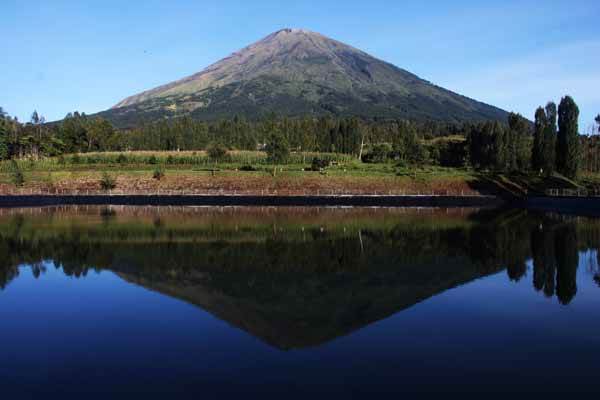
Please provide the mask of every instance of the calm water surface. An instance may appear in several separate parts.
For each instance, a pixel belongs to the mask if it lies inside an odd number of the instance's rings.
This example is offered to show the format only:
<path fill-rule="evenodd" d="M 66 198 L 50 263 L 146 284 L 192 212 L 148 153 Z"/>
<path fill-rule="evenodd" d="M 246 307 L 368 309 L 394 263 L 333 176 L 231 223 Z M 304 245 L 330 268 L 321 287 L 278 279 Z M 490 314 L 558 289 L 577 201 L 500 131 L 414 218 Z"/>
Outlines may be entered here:
<path fill-rule="evenodd" d="M 368 397 L 374 394 L 419 393 L 567 393 L 600 391 L 600 271 L 599 266 L 600 220 L 506 210 L 421 209 L 129 208 L 88 208 L 0 210 L 0 342 L 0 385 L 4 399 L 28 399 L 51 393 L 56 398 L 133 398 L 144 392 L 143 398 L 170 398 L 283 397 Z"/>

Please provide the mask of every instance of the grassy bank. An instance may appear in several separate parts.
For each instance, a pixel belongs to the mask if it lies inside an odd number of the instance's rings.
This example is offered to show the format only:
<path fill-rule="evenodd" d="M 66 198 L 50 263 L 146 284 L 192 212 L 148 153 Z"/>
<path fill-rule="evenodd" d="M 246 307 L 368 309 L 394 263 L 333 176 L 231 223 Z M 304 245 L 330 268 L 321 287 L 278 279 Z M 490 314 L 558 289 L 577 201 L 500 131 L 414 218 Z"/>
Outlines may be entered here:
<path fill-rule="evenodd" d="M 543 177 L 532 175 L 506 175 L 480 172 L 465 168 L 448 168 L 432 166 L 420 167 L 400 167 L 391 163 L 363 163 L 349 156 L 330 153 L 293 153 L 285 165 L 271 165 L 264 152 L 230 152 L 220 160 L 211 160 L 205 152 L 141 152 L 80 154 L 37 160 L 19 160 L 15 163 L 9 162 L 0 162 L 0 189 L 4 194 L 17 190 L 36 193 L 75 191 L 81 192 L 102 190 L 100 181 L 108 175 L 114 180 L 114 191 L 130 193 L 152 193 L 170 191 L 196 193 L 293 194 L 479 194 L 507 194 L 543 193 L 548 189 L 595 189 L 600 181 L 598 176 L 585 176 L 575 183 L 559 176 Z M 327 161 L 328 166 L 321 170 L 312 170 L 311 163 L 314 158 Z M 15 185 L 15 168 L 20 171 L 24 179 L 22 186 Z"/>

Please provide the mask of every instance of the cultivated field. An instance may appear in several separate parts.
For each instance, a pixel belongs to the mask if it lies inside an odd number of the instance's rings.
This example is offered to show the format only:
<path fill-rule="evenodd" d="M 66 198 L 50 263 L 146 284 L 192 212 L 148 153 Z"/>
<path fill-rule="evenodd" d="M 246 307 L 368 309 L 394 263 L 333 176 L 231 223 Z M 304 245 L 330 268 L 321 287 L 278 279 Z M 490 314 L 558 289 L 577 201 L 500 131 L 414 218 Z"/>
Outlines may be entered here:
<path fill-rule="evenodd" d="M 19 160 L 16 168 L 20 169 L 23 179 L 22 184 L 15 184 L 15 164 L 10 162 L 0 162 L 0 192 L 5 193 L 92 193 L 101 192 L 141 194 L 177 193 L 212 194 L 314 195 L 333 194 L 402 194 L 471 195 L 484 194 L 542 192 L 548 188 L 577 188 L 576 184 L 560 178 L 545 179 L 523 175 L 509 176 L 482 173 L 467 169 L 435 167 L 399 167 L 392 163 L 367 164 L 347 155 L 328 153 L 292 153 L 285 164 L 272 165 L 264 152 L 236 151 L 230 152 L 220 160 L 211 160 L 205 152 L 162 152 L 142 151 L 138 152 L 73 154 L 54 158 Z M 327 161 L 329 167 L 313 170 L 311 164 L 314 158 Z M 596 176 L 587 176 L 582 181 L 589 187 L 594 186 L 598 181 Z M 108 176 L 114 181 L 114 187 L 108 189 L 100 183 Z"/>

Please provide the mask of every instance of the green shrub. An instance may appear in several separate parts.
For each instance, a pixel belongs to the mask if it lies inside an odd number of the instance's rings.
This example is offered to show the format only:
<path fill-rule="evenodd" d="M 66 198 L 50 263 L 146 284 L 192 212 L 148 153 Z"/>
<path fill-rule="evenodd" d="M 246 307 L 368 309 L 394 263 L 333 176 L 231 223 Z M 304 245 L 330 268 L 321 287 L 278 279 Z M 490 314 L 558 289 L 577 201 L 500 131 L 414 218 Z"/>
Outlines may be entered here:
<path fill-rule="evenodd" d="M 100 183 L 101 189 L 107 191 L 116 188 L 116 180 L 111 175 L 106 172 L 104 172 L 100 181 Z"/>
<path fill-rule="evenodd" d="M 158 167 L 154 169 L 153 174 L 153 179 L 157 180 L 161 180 L 165 175 L 164 169 L 160 167 Z"/>
<path fill-rule="evenodd" d="M 149 157 L 148 162 L 150 165 L 154 165 L 158 164 L 158 161 L 155 155 L 153 155 Z"/>
<path fill-rule="evenodd" d="M 371 150 L 362 157 L 362 161 L 366 163 L 383 163 L 389 161 L 392 157 L 392 146 L 386 143 L 377 144 L 372 147 Z"/>
<path fill-rule="evenodd" d="M 314 171 L 320 171 L 330 166 L 331 165 L 331 161 L 326 159 L 318 158 L 314 157 L 312 161 L 311 166 L 311 170 Z"/>
<path fill-rule="evenodd" d="M 14 185 L 18 187 L 24 186 L 25 180 L 22 170 L 16 161 L 15 160 L 11 160 L 11 180 Z"/>
<path fill-rule="evenodd" d="M 80 164 L 81 162 L 81 158 L 79 154 L 74 154 L 71 159 L 71 163 L 75 165 L 76 164 Z"/>
<path fill-rule="evenodd" d="M 215 161 L 220 161 L 224 159 L 227 155 L 228 153 L 228 149 L 223 144 L 217 143 L 211 143 L 207 148 L 207 153 L 210 160 Z"/>
<path fill-rule="evenodd" d="M 117 157 L 116 162 L 120 164 L 124 164 L 128 162 L 127 156 L 121 153 L 121 154 Z"/>
<path fill-rule="evenodd" d="M 241 167 L 238 169 L 241 171 L 249 172 L 256 171 L 258 170 L 254 167 L 250 165 L 245 165 Z"/>
<path fill-rule="evenodd" d="M 90 156 L 86 158 L 87 164 L 91 164 L 91 165 L 99 163 L 100 161 L 98 157 L 96 157 Z"/>

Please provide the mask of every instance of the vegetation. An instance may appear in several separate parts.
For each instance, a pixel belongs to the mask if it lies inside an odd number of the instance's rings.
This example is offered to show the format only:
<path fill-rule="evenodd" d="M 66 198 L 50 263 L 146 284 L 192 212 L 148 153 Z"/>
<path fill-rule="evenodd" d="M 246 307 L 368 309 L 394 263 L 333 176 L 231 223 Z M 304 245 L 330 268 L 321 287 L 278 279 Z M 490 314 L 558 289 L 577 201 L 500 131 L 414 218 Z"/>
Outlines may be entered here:
<path fill-rule="evenodd" d="M 160 166 L 159 166 L 155 168 L 153 172 L 153 179 L 158 180 L 162 180 L 160 179 L 164 178 L 165 174 L 164 168 Z"/>
<path fill-rule="evenodd" d="M 573 99 L 569 95 L 562 99 L 558 109 L 558 124 L 557 155 L 556 161 L 557 165 L 557 170 L 564 175 L 570 178 L 576 178 L 579 169 L 580 157 L 580 149 L 578 124 L 579 110 Z"/>
<path fill-rule="evenodd" d="M 11 160 L 11 180 L 14 185 L 18 187 L 22 187 L 25 182 L 25 179 L 22 171 L 19 165 L 15 160 Z"/>
<path fill-rule="evenodd" d="M 278 298 L 276 307 L 310 298 L 315 300 L 340 301 L 334 297 L 323 299 L 323 286 L 335 291 L 349 282 L 363 283 L 363 290 L 381 288 L 380 295 L 397 293 L 396 284 L 408 289 L 413 278 L 416 282 L 440 282 L 441 277 L 449 277 L 449 287 L 455 286 L 458 278 L 468 277 L 467 281 L 504 270 L 508 279 L 515 281 L 531 279 L 535 290 L 548 297 L 556 297 L 563 305 L 572 302 L 577 293 L 577 274 L 581 253 L 596 248 L 600 227 L 595 220 L 542 216 L 519 211 L 472 214 L 467 218 L 442 210 L 424 215 L 417 211 L 395 210 L 383 212 L 367 209 L 314 211 L 305 209 L 281 210 L 220 210 L 190 209 L 159 213 L 142 209 L 116 212 L 108 208 L 81 214 L 50 209 L 40 211 L 33 216 L 19 212 L 3 215 L 0 221 L 0 288 L 6 287 L 18 274 L 17 268 L 23 264 L 40 265 L 42 260 L 52 260 L 70 276 L 85 276 L 88 271 L 103 269 L 146 277 L 146 282 L 161 282 L 176 286 L 197 284 L 199 280 L 222 293 L 262 303 Z M 250 277 L 256 280 L 256 285 L 241 284 Z M 320 307 L 297 307 L 311 312 Z M 528 261 L 532 260 L 532 275 L 528 271 Z M 275 221 L 278 228 L 278 234 L 272 233 Z M 124 257 L 114 257 L 116 251 Z M 596 261 L 593 268 L 599 273 Z"/>
<path fill-rule="evenodd" d="M 547 174 L 551 174 L 556 170 L 557 136 L 557 108 L 555 103 L 549 102 L 546 106 L 545 110 L 546 114 L 546 126 L 543 144 L 543 169 Z"/>
<path fill-rule="evenodd" d="M 107 191 L 112 190 L 116 188 L 116 180 L 109 174 L 105 172 L 104 172 L 100 181 L 100 185 L 101 189 Z"/>
<path fill-rule="evenodd" d="M 580 185 L 597 190 L 600 170 L 600 135 L 579 136 L 577 124 L 578 110 L 574 100 L 567 96 L 561 102 L 559 110 L 553 102 L 537 109 L 534 125 L 518 114 L 510 114 L 505 124 L 495 121 L 461 124 L 396 120 L 365 120 L 331 117 L 279 118 L 273 115 L 251 121 L 240 118 L 208 122 L 185 118 L 163 121 L 128 130 L 116 130 L 105 120 L 74 112 L 58 123 L 45 123 L 43 117 L 34 112 L 30 121 L 24 124 L 2 112 L 0 116 L 0 182 L 23 182 L 27 171 L 28 186 L 67 187 L 69 179 L 77 186 L 93 189 L 86 181 L 94 180 L 98 184 L 102 172 L 117 173 L 127 181 L 143 171 L 158 181 L 164 180 L 164 165 L 188 183 L 204 170 L 212 171 L 214 186 L 221 183 L 215 172 L 237 171 L 257 176 L 268 173 L 276 186 L 275 178 L 294 180 L 293 187 L 299 188 L 303 179 L 308 190 L 317 186 L 307 171 L 321 171 L 331 179 L 344 178 L 346 188 L 367 184 L 363 178 L 370 177 L 367 187 L 380 189 L 382 184 L 373 184 L 377 178 L 386 177 L 390 189 L 425 187 L 434 180 L 442 178 L 456 191 L 455 176 L 463 176 L 462 190 L 490 185 L 472 183 L 476 181 L 493 182 L 517 192 L 547 188 L 576 188 Z M 1 160 L 14 160 L 20 172 L 16 173 L 13 164 Z M 418 184 L 403 181 L 400 177 L 409 177 Z M 176 183 L 167 178 L 164 185 Z M 317 187 L 327 187 L 327 183 L 319 183 Z"/>
<path fill-rule="evenodd" d="M 208 156 L 211 160 L 216 162 L 219 161 L 223 161 L 227 155 L 228 151 L 228 149 L 223 145 L 219 143 L 211 143 L 207 148 L 207 152 Z"/>
<path fill-rule="evenodd" d="M 290 156 L 290 152 L 289 145 L 286 138 L 282 135 L 274 133 L 269 139 L 265 147 L 268 159 L 275 164 L 281 164 L 286 162 Z"/>

